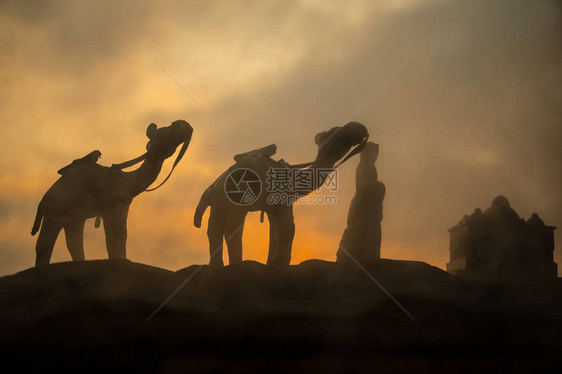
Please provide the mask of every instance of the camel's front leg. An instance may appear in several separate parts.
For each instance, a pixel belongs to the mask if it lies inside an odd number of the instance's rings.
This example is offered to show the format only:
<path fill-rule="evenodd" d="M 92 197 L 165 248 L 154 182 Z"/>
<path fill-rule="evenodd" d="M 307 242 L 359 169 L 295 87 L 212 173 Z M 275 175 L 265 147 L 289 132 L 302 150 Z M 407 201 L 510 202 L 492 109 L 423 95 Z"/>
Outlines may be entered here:
<path fill-rule="evenodd" d="M 229 259 L 229 265 L 242 262 L 243 258 L 243 248 L 242 244 L 243 230 L 246 214 L 245 211 L 243 214 L 238 214 L 229 216 L 228 221 L 225 226 L 225 231 L 224 235 L 227 246 Z"/>
<path fill-rule="evenodd" d="M 67 247 L 69 251 L 73 261 L 84 261 L 85 259 L 83 239 L 84 228 L 85 220 L 78 220 L 75 222 L 73 222 L 64 226 Z"/>
<path fill-rule="evenodd" d="M 49 264 L 54 246 L 59 233 L 62 228 L 62 226 L 59 222 L 48 217 L 45 217 L 42 224 L 38 239 L 36 245 L 36 266 L 45 265 Z"/>
<path fill-rule="evenodd" d="M 109 259 L 126 259 L 127 220 L 129 205 L 119 205 L 102 215 L 106 237 L 106 243 Z"/>
<path fill-rule="evenodd" d="M 288 267 L 291 259 L 292 243 L 294 238 L 295 230 L 293 211 L 293 206 L 284 206 L 282 207 L 278 207 L 273 214 L 275 215 L 274 220 L 276 225 L 277 246 L 277 250 L 269 264 L 276 267 Z"/>
<path fill-rule="evenodd" d="M 276 220 L 275 219 L 275 214 L 269 211 L 267 213 L 269 224 L 269 244 L 268 255 L 266 265 L 273 265 L 273 260 L 277 251 L 278 244 Z"/>
<path fill-rule="evenodd" d="M 224 266 L 223 257 L 223 239 L 225 227 L 226 216 L 225 212 L 213 206 L 211 208 L 207 232 L 209 242 L 210 258 L 209 266 L 220 267 Z"/>

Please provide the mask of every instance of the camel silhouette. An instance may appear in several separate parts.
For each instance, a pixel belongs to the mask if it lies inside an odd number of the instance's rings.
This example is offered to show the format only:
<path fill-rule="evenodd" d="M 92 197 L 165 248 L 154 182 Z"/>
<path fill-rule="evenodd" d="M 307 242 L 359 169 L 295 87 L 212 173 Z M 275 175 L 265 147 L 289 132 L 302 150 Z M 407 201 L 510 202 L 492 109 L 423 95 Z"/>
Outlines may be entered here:
<path fill-rule="evenodd" d="M 179 145 L 183 144 L 175 162 L 174 167 L 183 156 L 191 140 L 193 129 L 186 121 L 177 120 L 167 127 L 158 128 L 155 124 L 149 124 L 146 134 L 149 139 L 146 154 L 132 161 L 110 167 L 105 167 L 96 163 L 101 153 L 97 150 L 59 170 L 61 176 L 44 195 L 38 207 L 34 225 L 30 234 L 34 235 L 41 227 L 36 246 L 36 266 L 49 264 L 55 242 L 60 231 L 64 228 L 67 246 L 73 261 L 85 260 L 83 241 L 84 224 L 86 219 L 100 216 L 103 220 L 108 255 L 109 259 L 126 258 L 127 218 L 129 207 L 134 197 L 146 190 L 155 181 L 161 170 L 164 160 L 172 156 Z M 130 172 L 124 172 L 119 168 L 130 166 L 140 161 L 144 161 L 139 168 Z"/>
<path fill-rule="evenodd" d="M 291 166 L 282 160 L 276 161 L 269 157 L 275 153 L 275 145 L 235 156 L 236 163 L 228 169 L 204 192 L 196 209 L 193 225 L 200 227 L 203 214 L 208 206 L 211 206 L 207 232 L 209 241 L 211 266 L 223 266 L 223 238 L 226 239 L 230 265 L 242 261 L 242 233 L 246 214 L 250 211 L 266 212 L 270 224 L 269 245 L 267 264 L 276 267 L 287 267 L 290 262 L 295 229 L 292 204 L 295 200 L 281 202 L 270 199 L 272 192 L 264 190 L 263 186 L 268 179 L 268 170 L 277 169 L 295 169 L 302 170 L 303 165 L 315 169 L 332 169 L 337 161 L 342 159 L 353 146 L 357 146 L 343 161 L 361 150 L 366 143 L 369 135 L 365 126 L 356 122 L 351 122 L 342 127 L 336 127 L 316 135 L 315 141 L 318 146 L 318 153 L 315 162 Z M 246 188 L 246 192 L 253 192 L 251 203 L 236 203 L 226 191 L 232 186 Z M 305 196 L 321 186 L 324 180 L 313 187 L 290 194 L 300 197 Z M 236 173 L 242 174 L 233 185 L 232 180 Z M 260 190 L 249 188 L 262 184 Z M 243 179 L 250 173 L 250 178 Z"/>

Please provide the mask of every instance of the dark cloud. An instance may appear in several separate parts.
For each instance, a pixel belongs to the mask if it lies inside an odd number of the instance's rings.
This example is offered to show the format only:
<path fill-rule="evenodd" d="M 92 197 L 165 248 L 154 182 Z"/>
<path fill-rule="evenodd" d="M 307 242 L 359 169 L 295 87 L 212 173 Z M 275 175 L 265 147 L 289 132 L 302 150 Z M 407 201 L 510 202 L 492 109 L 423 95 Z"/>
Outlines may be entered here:
<path fill-rule="evenodd" d="M 441 236 L 443 259 L 447 256 L 447 228 L 476 207 L 487 207 L 495 195 L 505 194 L 525 218 L 537 209 L 551 225 L 562 224 L 559 187 L 562 182 L 562 130 L 560 126 L 562 95 L 557 88 L 562 82 L 562 20 L 559 6 L 552 2 L 504 2 L 435 2 L 366 22 L 359 27 L 349 29 L 339 38 L 328 30 L 319 34 L 295 69 L 243 98 L 233 97 L 218 111 L 238 125 L 234 134 L 254 147 L 276 141 L 280 146 L 281 156 L 292 161 L 306 161 L 313 152 L 313 135 L 318 131 L 338 124 L 409 55 L 415 56 L 410 65 L 355 117 L 369 126 L 374 140 L 381 143 L 380 176 L 387 183 L 388 193 L 385 209 L 386 242 L 406 240 L 414 247 Z M 342 184 L 345 193 L 352 194 L 352 186 Z M 337 211 L 339 221 L 346 215 L 344 208 Z M 344 171 L 342 175 L 352 178 L 352 170 Z M 339 53 L 341 58 L 334 61 L 328 57 Z"/>
<path fill-rule="evenodd" d="M 125 2 L 114 2 L 109 7 L 107 3 L 92 1 L 71 2 L 54 0 L 41 2 L 13 1 L 4 1 L 0 6 L 2 13 L 27 25 L 30 32 L 35 31 L 46 35 L 48 45 L 39 47 L 48 48 L 50 52 L 51 69 L 82 73 L 103 61 L 116 55 L 130 53 L 136 46 L 136 41 L 151 31 L 151 23 L 145 21 L 150 20 L 151 2 L 138 2 L 134 4 Z"/>

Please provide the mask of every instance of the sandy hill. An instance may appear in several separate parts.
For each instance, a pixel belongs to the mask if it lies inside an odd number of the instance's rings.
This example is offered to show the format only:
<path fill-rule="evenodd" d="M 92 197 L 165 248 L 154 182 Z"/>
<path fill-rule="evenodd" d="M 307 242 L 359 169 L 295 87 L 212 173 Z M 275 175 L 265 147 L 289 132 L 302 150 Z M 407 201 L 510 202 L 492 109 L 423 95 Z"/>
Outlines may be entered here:
<path fill-rule="evenodd" d="M 0 278 L 1 357 L 6 366 L 20 372 L 50 372 L 54 369 L 85 372 L 114 371 L 137 372 L 322 372 L 327 373 L 375 371 L 384 372 L 525 372 L 550 369 L 562 363 L 562 285 L 559 280 L 543 283 L 513 283 L 470 280 L 459 278 L 422 262 L 382 260 L 367 264 L 366 269 L 376 281 L 352 264 L 346 265 L 312 259 L 285 270 L 276 270 L 251 261 L 219 269 L 195 265 L 175 272 L 127 261 L 95 261 L 55 264 Z M 412 317 L 414 322 L 375 282 L 379 281 Z M 173 296 L 153 317 L 148 318 L 175 292 Z"/>

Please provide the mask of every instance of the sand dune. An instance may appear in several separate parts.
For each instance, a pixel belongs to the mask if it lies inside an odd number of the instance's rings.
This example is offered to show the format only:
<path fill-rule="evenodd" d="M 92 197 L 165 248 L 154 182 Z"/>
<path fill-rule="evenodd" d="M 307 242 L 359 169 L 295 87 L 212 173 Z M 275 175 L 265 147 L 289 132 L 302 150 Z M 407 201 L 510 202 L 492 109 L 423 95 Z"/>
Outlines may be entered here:
<path fill-rule="evenodd" d="M 366 269 L 416 321 L 412 320 L 374 281 L 353 264 L 346 265 L 311 259 L 286 270 L 273 270 L 259 263 L 249 261 L 220 269 L 194 265 L 175 272 L 127 261 L 95 261 L 55 264 L 0 278 L 2 363 L 21 372 L 59 369 L 87 371 L 166 372 L 186 371 L 193 372 L 327 372 L 373 371 L 390 372 L 511 371 L 516 372 L 552 368 L 562 360 L 562 285 L 559 280 L 546 283 L 512 283 L 461 279 L 422 262 L 382 260 L 366 264 Z M 187 282 L 162 309 L 147 322 L 147 318 L 189 277 Z"/>

